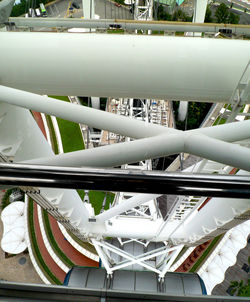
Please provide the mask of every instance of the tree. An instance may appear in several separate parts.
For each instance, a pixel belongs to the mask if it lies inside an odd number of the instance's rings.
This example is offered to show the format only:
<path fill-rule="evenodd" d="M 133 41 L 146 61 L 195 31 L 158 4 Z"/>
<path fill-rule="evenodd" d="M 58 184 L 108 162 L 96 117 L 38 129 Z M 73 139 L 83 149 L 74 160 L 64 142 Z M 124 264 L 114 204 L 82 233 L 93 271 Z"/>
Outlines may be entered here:
<path fill-rule="evenodd" d="M 237 296 L 248 297 L 250 296 L 250 280 L 249 278 L 246 284 L 244 284 L 244 282 L 242 280 L 238 282 L 236 281 L 231 281 L 230 287 L 232 288 L 232 294 L 236 294 Z"/>
<path fill-rule="evenodd" d="M 162 20 L 171 21 L 172 16 L 168 13 L 166 11 L 164 7 L 162 6 L 164 5 L 159 5 L 157 12 L 157 20 Z"/>
<path fill-rule="evenodd" d="M 204 22 L 207 23 L 212 23 L 213 21 L 212 14 L 212 10 L 211 12 L 210 6 L 207 6 L 205 17 L 205 18 Z"/>
<path fill-rule="evenodd" d="M 199 128 L 201 123 L 202 123 L 207 114 L 207 113 L 211 107 L 211 103 L 207 103 L 189 102 L 188 108 L 187 121 L 187 130 Z M 181 130 L 185 130 L 185 120 L 184 122 L 180 121 L 177 120 L 178 112 L 179 102 L 175 101 L 173 103 L 173 107 L 175 116 L 176 124 L 177 129 Z"/>
<path fill-rule="evenodd" d="M 221 3 L 217 9 L 215 13 L 216 18 L 218 23 L 228 23 L 229 12 L 229 8 L 223 3 Z"/>
<path fill-rule="evenodd" d="M 237 15 L 231 12 L 230 13 L 228 19 L 228 23 L 233 24 L 238 24 L 239 23 L 240 17 Z"/>
<path fill-rule="evenodd" d="M 223 23 L 238 24 L 240 19 L 240 17 L 232 12 L 229 12 L 229 8 L 223 3 L 221 3 L 217 9 L 215 13 L 216 18 L 218 23 Z"/>
<path fill-rule="evenodd" d="M 192 17 L 189 17 L 185 12 L 180 9 L 177 10 L 177 12 L 176 10 L 172 16 L 172 21 L 179 21 L 188 22 L 192 22 Z"/>

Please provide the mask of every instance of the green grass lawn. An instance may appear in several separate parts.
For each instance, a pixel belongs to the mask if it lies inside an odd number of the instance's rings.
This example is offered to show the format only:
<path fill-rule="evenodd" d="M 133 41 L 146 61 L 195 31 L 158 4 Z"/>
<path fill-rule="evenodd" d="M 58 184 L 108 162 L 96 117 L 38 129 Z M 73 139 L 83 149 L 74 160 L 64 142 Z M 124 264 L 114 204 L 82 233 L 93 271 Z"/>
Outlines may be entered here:
<path fill-rule="evenodd" d="M 49 97 L 64 101 L 69 102 L 70 102 L 67 96 L 49 96 Z"/>
<path fill-rule="evenodd" d="M 213 126 L 223 124 L 225 124 L 226 120 L 225 118 L 221 118 L 219 115 L 216 120 L 213 124 Z"/>
<path fill-rule="evenodd" d="M 71 121 L 64 120 L 60 118 L 57 118 L 58 125 L 61 135 L 64 153 L 76 151 L 84 149 L 84 145 L 79 124 L 71 122 Z"/>
<path fill-rule="evenodd" d="M 157 31 L 153 30 L 152 33 L 152 35 L 164 35 L 164 31 Z"/>
<path fill-rule="evenodd" d="M 57 242 L 54 237 L 51 227 L 48 214 L 43 208 L 42 212 L 43 220 L 45 227 L 45 231 L 48 239 L 54 251 L 57 255 L 62 261 L 65 265 L 69 267 L 73 267 L 75 264 L 63 253 L 61 249 L 58 245 Z"/>
<path fill-rule="evenodd" d="M 99 191 L 95 191 L 91 190 L 90 192 L 89 190 L 89 198 L 92 205 L 95 211 L 96 216 L 97 215 L 99 214 L 102 207 L 102 203 L 105 197 L 106 193 L 106 192 Z M 106 211 L 109 207 L 109 204 L 112 203 L 115 196 L 115 194 L 110 192 L 107 192 L 106 204 L 105 209 Z M 85 191 L 82 189 L 76 191 L 78 192 L 78 193 L 81 198 L 82 199 L 83 199 L 85 195 Z"/>
<path fill-rule="evenodd" d="M 78 123 L 76 123 L 66 120 L 59 118 L 57 118 L 58 125 L 61 135 L 64 153 L 85 149 L 84 144 L 82 137 L 80 128 Z M 49 96 L 51 97 L 60 100 L 64 101 L 69 102 L 69 100 L 67 96 Z"/>
<path fill-rule="evenodd" d="M 90 191 L 89 193 L 89 197 L 92 205 L 94 208 L 96 216 L 98 214 L 99 214 L 102 207 L 102 203 L 106 194 L 105 192 L 99 191 Z M 115 194 L 111 193 L 112 192 L 107 192 L 106 204 L 105 209 L 106 211 L 109 207 L 109 204 L 112 203 L 114 198 Z"/>
<path fill-rule="evenodd" d="M 107 33 L 110 34 L 124 34 L 124 29 L 107 29 Z"/>

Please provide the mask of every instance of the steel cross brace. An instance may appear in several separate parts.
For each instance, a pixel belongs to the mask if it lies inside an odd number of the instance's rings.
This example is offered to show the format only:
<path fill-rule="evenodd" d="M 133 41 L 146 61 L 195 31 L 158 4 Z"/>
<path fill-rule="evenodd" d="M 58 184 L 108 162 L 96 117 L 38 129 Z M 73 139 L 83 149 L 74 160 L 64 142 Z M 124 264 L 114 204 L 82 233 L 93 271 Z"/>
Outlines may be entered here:
<path fill-rule="evenodd" d="M 144 262 L 150 259 L 176 250 L 180 251 L 180 246 L 168 248 L 164 247 L 136 256 L 134 256 L 110 244 L 106 242 L 102 242 L 92 239 L 92 243 L 93 243 L 99 255 L 102 260 L 104 266 L 109 274 L 112 274 L 113 271 L 129 266 L 133 264 L 137 264 L 142 266 L 149 270 L 157 273 L 161 276 L 164 276 L 167 270 L 165 265 L 164 268 L 164 272 Z M 115 253 L 120 256 L 127 259 L 114 266 L 111 266 L 109 261 L 108 256 L 104 250 L 105 249 Z M 173 257 L 171 254 L 167 256 L 166 261 Z M 175 252 L 174 255 L 175 257 L 179 254 Z M 169 268 L 174 260 L 174 259 L 171 261 Z"/>

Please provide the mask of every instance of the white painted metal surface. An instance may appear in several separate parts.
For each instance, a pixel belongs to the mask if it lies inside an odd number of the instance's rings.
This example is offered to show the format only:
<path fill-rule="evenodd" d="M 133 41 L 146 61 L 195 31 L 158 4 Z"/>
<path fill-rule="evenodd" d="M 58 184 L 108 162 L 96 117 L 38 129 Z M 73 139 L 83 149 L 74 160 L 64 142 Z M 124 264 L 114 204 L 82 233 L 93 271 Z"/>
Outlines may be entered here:
<path fill-rule="evenodd" d="M 107 96 L 118 97 L 151 98 L 224 102 L 228 101 L 242 74 L 249 60 L 250 42 L 241 40 L 197 39 L 185 37 L 173 37 L 91 34 L 78 35 L 58 33 L 22 33 L 9 32 L 0 34 L 0 48 L 1 84 L 8 86 L 42 94 L 67 95 Z M 121 50 L 127 55 L 120 57 Z"/>
<path fill-rule="evenodd" d="M 154 132 L 154 137 L 146 138 L 140 140 L 101 147 L 91 150 L 86 150 L 63 154 L 52 157 L 47 154 L 41 158 L 28 162 L 32 163 L 59 165 L 81 165 L 110 167 L 142 160 L 184 152 L 193 154 L 243 169 L 250 170 L 250 165 L 247 159 L 250 151 L 247 148 L 226 143 L 227 142 L 237 141 L 249 138 L 248 125 L 250 121 L 245 121 L 234 125 L 230 124 L 183 132 L 171 129 L 165 130 L 167 128 L 146 124 L 147 130 L 152 128 L 151 136 Z M 80 106 L 59 102 L 49 103 L 49 99 L 23 92 L 1 86 L 0 89 L 0 100 L 15 104 L 22 104 L 28 108 L 43 108 L 50 107 L 53 112 L 57 111 L 60 117 L 65 114 L 62 109 L 70 108 L 77 116 Z M 133 124 L 129 125 L 131 120 L 124 117 L 114 115 L 115 119 L 123 121 L 127 129 L 133 130 Z M 163 129 L 166 134 L 157 135 L 156 129 Z M 32 97 L 38 101 L 35 107 L 32 103 Z M 110 127 L 116 124 L 111 117 Z M 94 111 L 88 110 L 89 113 L 98 114 L 98 111 Z M 227 149 L 227 158 L 223 155 Z M 52 113 L 49 109 L 47 113 Z M 170 134 L 166 133 L 170 130 Z M 112 117 L 112 114 L 107 116 Z M 213 149 L 216 148 L 216 153 Z M 22 161 L 17 158 L 16 160 Z"/>
<path fill-rule="evenodd" d="M 229 101 L 249 60 L 250 46 L 248 41 L 242 41 L 165 37 L 86 35 L 27 33 L 0 33 L 0 46 L 0 76 L 2 85 L 39 93 L 74 95 L 161 98 L 223 102 Z M 5 157 L 13 157 L 15 161 L 27 161 L 36 163 L 99 166 L 113 166 L 174 153 L 187 152 L 250 171 L 249 157 L 250 153 L 248 148 L 229 143 L 249 138 L 249 121 L 203 129 L 182 132 L 161 127 L 69 104 L 2 86 L 0 86 L 0 101 L 52 114 L 120 134 L 143 139 L 105 147 L 54 156 L 27 110 L 2 103 L 0 105 L 0 153 Z M 101 248 L 108 249 L 101 241 L 106 237 L 130 238 L 134 240 L 168 241 L 177 246 L 181 244 L 196 245 L 221 233 L 249 217 L 249 200 L 212 199 L 200 212 L 194 207 L 181 221 L 175 220 L 164 222 L 161 216 L 147 219 L 119 215 L 126 211 L 152 199 L 152 195 L 136 195 L 126 203 L 120 204 L 95 217 L 90 205 L 82 202 L 74 191 L 43 189 L 39 192 L 32 193 L 42 205 L 50 211 L 55 210 L 55 215 L 58 220 L 62 219 L 65 227 L 76 231 L 78 238 L 92 240 L 102 256 Z M 127 257 L 129 264 L 136 263 L 150 269 L 143 261 L 152 254 L 132 257 L 118 251 L 118 255 Z M 163 278 L 175 258 L 167 257 L 164 266 L 161 271 L 153 267 Z M 245 103 L 250 101 L 249 90 L 246 89 Z M 106 262 L 108 273 L 113 271 Z M 127 56 L 119 56 L 122 49 Z M 123 267 L 128 264 L 122 263 L 115 268 Z M 36 60 L 37 56 L 44 59 Z M 17 52 L 14 45 L 18 45 Z M 35 65 L 29 64 L 36 61 Z"/>
<path fill-rule="evenodd" d="M 204 21 L 206 11 L 208 0 L 195 0 L 195 5 L 194 9 L 193 22 L 196 23 L 203 23 Z"/>
<path fill-rule="evenodd" d="M 86 19 L 94 19 L 95 17 L 95 1 L 93 0 L 82 0 L 83 16 Z"/>
<path fill-rule="evenodd" d="M 16 161 L 20 161 L 39 156 L 45 156 L 54 157 L 54 153 L 37 125 L 29 110 L 7 104 L 0 102 L 0 153 L 6 157 Z M 27 188 L 23 188 L 24 191 L 34 192 L 34 199 L 38 199 L 44 208 L 49 210 L 53 209 L 52 214 L 57 214 L 57 218 L 71 219 L 73 226 L 83 227 L 89 217 L 89 213 L 76 191 L 72 190 L 62 190 L 45 188 L 40 190 L 39 194 L 37 190 Z M 71 202 L 67 203 L 70 197 Z"/>

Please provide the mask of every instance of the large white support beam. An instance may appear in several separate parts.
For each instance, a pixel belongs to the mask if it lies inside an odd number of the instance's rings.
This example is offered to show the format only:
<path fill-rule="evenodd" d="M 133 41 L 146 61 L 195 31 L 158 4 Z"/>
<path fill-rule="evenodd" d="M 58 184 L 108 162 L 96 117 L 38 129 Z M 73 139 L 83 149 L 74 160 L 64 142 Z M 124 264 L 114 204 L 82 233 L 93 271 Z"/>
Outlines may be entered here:
<path fill-rule="evenodd" d="M 55 157 L 55 156 L 49 144 L 42 133 L 29 110 L 7 104 L 0 102 L 0 154 L 14 159 L 14 161 L 23 161 L 40 157 Z M 86 206 L 81 200 L 79 196 L 75 190 L 44 188 L 40 188 L 41 196 L 45 196 L 52 208 L 57 208 L 60 214 L 66 218 L 71 220 L 71 222 L 76 222 L 79 227 L 83 228 L 87 222 L 90 215 Z M 51 213 L 56 214 L 57 210 Z"/>
<path fill-rule="evenodd" d="M 32 33 L 9 32 L 0 34 L 0 76 L 2 85 L 25 90 L 42 94 L 57 95 L 70 95 L 126 97 L 143 98 L 154 98 L 180 100 L 193 100 L 219 102 L 228 102 L 249 60 L 250 46 L 249 41 L 237 40 L 205 39 L 196 39 L 185 37 L 163 37 L 157 36 L 89 34 L 80 35 L 59 33 Z M 121 58 L 121 51 L 124 55 Z"/>
<path fill-rule="evenodd" d="M 38 158 L 24 162 L 30 163 L 65 166 L 78 166 L 101 167 L 113 167 L 128 163 L 139 162 L 140 160 L 144 160 L 182 152 L 183 150 L 183 145 L 184 141 L 182 135 L 169 134 L 169 136 L 163 135 L 155 136 L 150 138 L 146 138 L 130 142 L 120 143 L 85 150 L 72 152 L 58 155 L 54 157 Z"/>
<path fill-rule="evenodd" d="M 183 152 L 201 156 L 202 157 L 244 170 L 250 171 L 250 163 L 249 159 L 250 155 L 250 149 L 211 138 L 197 134 L 193 135 L 183 133 L 179 134 L 160 135 L 129 142 L 115 144 L 88 150 L 79 151 L 58 155 L 52 158 L 39 158 L 27 161 L 25 162 L 28 163 L 67 166 L 79 166 L 102 167 L 112 167 L 121 165 L 127 163 L 137 162 L 143 160 L 161 157 Z"/>
<path fill-rule="evenodd" d="M 13 105 L 26 108 L 56 116 L 73 122 L 86 124 L 91 127 L 109 131 L 134 138 L 143 138 L 163 134 L 175 134 L 182 133 L 182 131 L 153 124 L 148 123 L 127 117 L 98 110 L 84 106 L 81 106 L 60 101 L 56 99 L 31 93 L 24 91 L 11 88 L 0 85 L 0 101 Z M 249 138 L 249 127 L 250 121 L 244 121 L 244 122 L 221 125 L 211 127 L 201 128 L 187 131 L 184 133 L 197 134 L 201 134 L 228 142 L 239 141 Z"/>
<path fill-rule="evenodd" d="M 95 15 L 95 4 L 94 0 L 82 0 L 82 4 L 83 14 L 84 19 L 94 19 Z"/>
<path fill-rule="evenodd" d="M 205 16 L 206 12 L 207 4 L 208 0 L 195 0 L 195 4 L 193 18 L 193 22 L 196 23 L 204 23 Z"/>
<path fill-rule="evenodd" d="M 245 220 L 249 219 L 250 213 L 250 200 L 223 198 L 212 198 L 205 206 L 199 210 L 195 210 L 191 215 L 191 217 L 187 217 L 179 227 L 171 234 L 169 234 L 168 230 L 167 225 L 164 227 L 158 237 L 165 237 L 167 233 L 170 235 L 172 241 L 174 244 L 187 243 L 195 245 L 199 244 L 212 238 L 241 223 Z M 243 175 L 249 175 L 249 173 L 245 171 L 241 171 L 236 174 Z"/>
<path fill-rule="evenodd" d="M 76 165 L 105 167 L 116 166 L 127 163 L 183 152 L 194 154 L 240 168 L 248 170 L 250 167 L 247 157 L 250 151 L 245 148 L 225 143 L 215 139 L 219 139 L 230 142 L 249 138 L 248 126 L 250 121 L 246 121 L 240 123 L 223 125 L 209 128 L 199 129 L 183 132 L 172 129 L 172 134 L 165 134 L 157 135 L 155 126 L 147 125 L 148 130 L 153 129 L 153 133 L 154 137 L 145 139 L 102 147 L 98 148 L 59 155 L 55 157 L 35 159 L 29 162 L 42 164 L 61 165 L 68 165 L 72 166 Z M 44 108 L 47 112 L 51 113 L 50 108 L 55 113 L 56 110 L 60 117 L 68 116 L 67 109 L 72 110 L 73 108 L 71 119 L 75 121 L 83 120 L 79 115 L 76 119 L 73 115 L 77 115 L 77 111 L 86 110 L 90 113 L 88 117 L 90 119 L 97 114 L 96 118 L 100 112 L 95 110 L 82 107 L 58 101 L 54 101 L 47 98 L 13 89 L 0 86 L 0 100 L 13 104 L 18 104 L 26 107 L 40 110 Z M 119 117 L 115 115 L 104 113 L 100 114 L 112 117 L 111 127 L 116 127 L 121 119 L 128 129 L 129 127 L 130 119 Z M 162 130 L 167 133 L 169 130 L 159 126 L 157 129 Z M 206 136 L 214 137 L 213 141 L 210 137 L 210 144 L 209 140 Z M 139 121 L 138 124 L 143 129 L 142 125 Z M 238 152 L 240 156 L 236 156 L 236 152 Z M 200 134 L 207 135 L 204 137 Z M 132 131 L 130 126 L 130 132 Z"/>
<path fill-rule="evenodd" d="M 162 133 L 178 133 L 177 130 L 143 122 L 136 119 L 131 118 L 87 107 L 60 101 L 56 99 L 27 92 L 3 86 L 0 86 L 0 101 L 13 105 L 22 107 L 55 116 L 78 123 L 86 124 L 90 127 L 97 128 L 133 138 L 140 138 L 152 136 Z"/>
<path fill-rule="evenodd" d="M 167 31 L 180 31 L 189 32 L 193 31 L 198 32 L 206 32 L 217 33 L 221 29 L 231 29 L 234 34 L 241 35 L 247 35 L 250 33 L 250 29 L 248 26 L 239 24 L 221 24 L 211 23 L 201 24 L 203 23 L 196 24 L 189 22 L 161 21 L 126 20 L 116 19 L 98 19 L 64 18 L 45 18 L 47 19 L 37 18 L 11 17 L 10 16 L 9 21 L 17 27 L 43 27 L 47 28 L 52 27 L 75 28 L 84 28 L 88 29 L 92 28 L 95 29 L 97 28 L 102 29 L 109 28 L 110 24 L 119 25 L 126 30 L 144 30 Z"/>
<path fill-rule="evenodd" d="M 138 194 L 121 203 L 120 204 L 113 207 L 96 216 L 97 222 L 100 223 L 105 222 L 105 221 L 110 219 L 115 216 L 127 211 L 142 204 L 161 196 L 162 195 L 156 194 Z"/>

